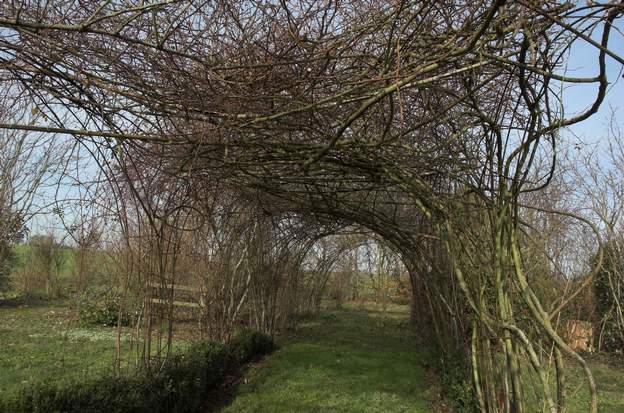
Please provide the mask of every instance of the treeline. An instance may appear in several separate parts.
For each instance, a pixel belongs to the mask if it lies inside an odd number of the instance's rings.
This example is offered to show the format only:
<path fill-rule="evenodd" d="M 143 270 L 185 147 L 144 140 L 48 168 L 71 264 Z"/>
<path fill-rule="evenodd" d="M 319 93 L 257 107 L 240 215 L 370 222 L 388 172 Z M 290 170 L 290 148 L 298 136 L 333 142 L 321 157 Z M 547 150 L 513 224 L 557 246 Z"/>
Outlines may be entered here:
<path fill-rule="evenodd" d="M 89 257 L 85 257 L 85 251 L 77 247 L 65 244 L 59 236 L 50 235 L 35 235 L 28 238 L 7 248 L 9 255 L 5 261 L 6 269 L 3 275 L 3 287 L 1 291 L 5 293 L 9 292 L 41 296 L 47 298 L 69 298 L 77 294 L 81 294 L 87 286 L 100 285 L 107 283 L 109 274 L 112 269 L 112 260 L 107 256 L 107 252 L 95 246 L 88 251 Z"/>

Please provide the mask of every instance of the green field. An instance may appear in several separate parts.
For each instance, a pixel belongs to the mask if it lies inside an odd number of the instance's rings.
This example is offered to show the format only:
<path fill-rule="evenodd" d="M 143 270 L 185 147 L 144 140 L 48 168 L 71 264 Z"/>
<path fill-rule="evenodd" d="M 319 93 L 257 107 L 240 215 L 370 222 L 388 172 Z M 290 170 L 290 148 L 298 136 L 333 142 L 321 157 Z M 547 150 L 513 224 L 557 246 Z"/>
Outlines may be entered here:
<path fill-rule="evenodd" d="M 77 250 L 67 247 L 60 248 L 55 251 L 60 257 L 58 263 L 49 263 L 51 268 L 46 268 L 37 255 L 36 249 L 28 244 L 13 245 L 13 252 L 15 259 L 11 269 L 9 291 L 4 292 L 5 297 L 14 295 L 17 291 L 33 295 L 44 295 L 69 298 L 76 290 L 76 277 L 78 272 L 77 263 Z M 103 251 L 90 251 L 87 256 L 86 263 L 81 270 L 83 276 L 82 280 L 83 286 L 109 286 L 116 281 L 113 279 L 116 269 L 113 259 Z M 48 284 L 46 280 L 49 275 L 51 283 L 47 289 Z M 0 300 L 4 294 L 0 292 Z"/>
<path fill-rule="evenodd" d="M 13 245 L 13 253 L 15 254 L 16 260 L 15 266 L 13 271 L 16 273 L 28 269 L 28 265 L 32 261 L 34 253 L 31 246 L 26 244 Z M 70 248 L 62 248 L 61 253 L 63 258 L 61 267 L 58 274 L 59 278 L 63 279 L 68 278 L 73 276 L 75 272 L 75 256 L 74 251 Z"/>

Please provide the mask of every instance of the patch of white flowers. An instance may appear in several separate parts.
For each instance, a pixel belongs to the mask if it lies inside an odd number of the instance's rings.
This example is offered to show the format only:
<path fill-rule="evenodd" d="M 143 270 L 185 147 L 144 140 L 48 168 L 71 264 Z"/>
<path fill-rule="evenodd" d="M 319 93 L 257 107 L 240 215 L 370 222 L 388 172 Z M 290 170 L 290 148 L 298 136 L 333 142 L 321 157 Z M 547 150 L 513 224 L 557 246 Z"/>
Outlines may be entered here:
<path fill-rule="evenodd" d="M 113 331 L 109 331 L 81 329 L 72 329 L 66 333 L 67 338 L 71 341 L 87 340 L 92 341 L 108 341 L 113 340 L 117 337 L 117 333 Z M 121 335 L 121 340 L 125 341 L 129 339 L 129 337 L 126 333 Z"/>

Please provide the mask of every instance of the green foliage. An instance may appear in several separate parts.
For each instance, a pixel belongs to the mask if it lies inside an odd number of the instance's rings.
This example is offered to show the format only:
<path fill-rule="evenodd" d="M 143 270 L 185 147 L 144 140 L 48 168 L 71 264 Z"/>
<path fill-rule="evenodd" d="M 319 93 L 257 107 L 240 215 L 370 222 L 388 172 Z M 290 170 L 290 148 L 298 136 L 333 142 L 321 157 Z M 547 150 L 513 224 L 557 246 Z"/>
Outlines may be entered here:
<path fill-rule="evenodd" d="M 272 342 L 264 333 L 248 332 L 241 335 L 240 341 L 250 345 L 233 347 L 213 342 L 202 342 L 194 344 L 182 354 L 174 355 L 159 369 L 151 369 L 132 375 L 117 377 L 109 373 L 81 380 L 70 379 L 59 382 L 35 384 L 9 394 L 0 401 L 0 413 L 62 413 L 97 412 L 174 413 L 197 412 L 205 398 L 207 391 L 222 382 L 226 375 L 235 373 L 238 368 L 240 360 L 249 360 L 253 357 L 263 355 L 270 350 L 265 343 Z"/>
<path fill-rule="evenodd" d="M 609 317 L 599 324 L 598 333 L 600 334 L 601 344 L 601 350 L 608 352 L 621 353 L 624 348 L 624 339 L 623 337 L 624 333 L 616 321 L 611 317 Z"/>
<path fill-rule="evenodd" d="M 140 379 L 104 377 L 100 379 L 93 379 L 77 382 L 64 381 L 55 383 L 40 383 L 24 388 L 18 392 L 10 394 L 0 401 L 0 412 L 66 413 L 86 411 L 103 411 L 104 406 L 109 406 L 110 412 L 135 411 L 139 404 L 138 400 Z"/>
<path fill-rule="evenodd" d="M 274 345 L 273 339 L 268 335 L 259 331 L 245 330 L 240 330 L 235 332 L 229 344 L 232 354 L 238 363 L 243 364 L 249 362 L 253 356 L 267 354 L 273 351 Z"/>
<path fill-rule="evenodd" d="M 438 358 L 439 362 L 435 367 L 440 376 L 442 384 L 442 394 L 446 400 L 456 413 L 473 413 L 478 411 L 478 404 L 474 392 L 473 384 L 471 380 L 470 367 L 465 356 L 457 354 L 443 358 Z"/>
<path fill-rule="evenodd" d="M 122 305 L 122 297 L 120 293 L 114 289 L 108 288 L 104 289 L 98 288 L 88 288 L 79 296 L 77 305 L 79 318 L 84 325 L 90 325 L 117 326 L 120 315 L 120 309 Z M 121 311 L 121 325 L 126 326 L 130 325 L 131 321 L 131 311 L 127 303 Z"/>
<path fill-rule="evenodd" d="M 141 410 L 134 409 L 130 411 L 161 412 L 197 412 L 206 395 L 206 391 L 222 382 L 226 375 L 234 372 L 235 364 L 227 347 L 220 343 L 208 342 L 202 342 L 194 345 L 181 355 L 173 355 L 162 370 L 152 373 L 147 373 L 141 377 Z"/>

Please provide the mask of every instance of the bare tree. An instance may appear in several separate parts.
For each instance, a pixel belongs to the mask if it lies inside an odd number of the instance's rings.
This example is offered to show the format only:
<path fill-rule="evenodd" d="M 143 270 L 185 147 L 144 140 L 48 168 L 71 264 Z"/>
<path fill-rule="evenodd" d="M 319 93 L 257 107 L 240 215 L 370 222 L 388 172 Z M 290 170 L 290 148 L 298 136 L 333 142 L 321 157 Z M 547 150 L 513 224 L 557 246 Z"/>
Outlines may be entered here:
<path fill-rule="evenodd" d="M 6 288 L 11 257 L 11 246 L 25 237 L 28 222 L 39 212 L 46 207 L 44 193 L 51 190 L 59 177 L 59 170 L 65 158 L 63 143 L 54 136 L 48 137 L 39 134 L 12 130 L 1 130 L 0 135 L 0 288 Z M 0 119 L 7 121 L 36 122 L 39 117 L 36 110 L 28 110 L 33 107 L 16 97 L 14 86 L 5 86 L 0 97 Z"/>
<path fill-rule="evenodd" d="M 606 150 L 595 150 L 591 145 L 588 152 L 582 151 L 567 161 L 576 167 L 571 170 L 571 181 L 577 186 L 576 197 L 584 215 L 600 228 L 605 242 L 605 265 L 594 283 L 596 307 L 599 318 L 597 332 L 597 348 L 602 349 L 605 339 L 609 342 L 608 348 L 619 347 L 618 343 L 624 343 L 624 269 L 621 262 L 624 251 L 624 242 L 622 238 L 624 205 L 624 151 L 623 136 L 613 112 L 609 121 L 608 135 L 601 140 Z M 587 255 L 585 259 L 591 266 L 596 250 L 586 247 Z"/>

